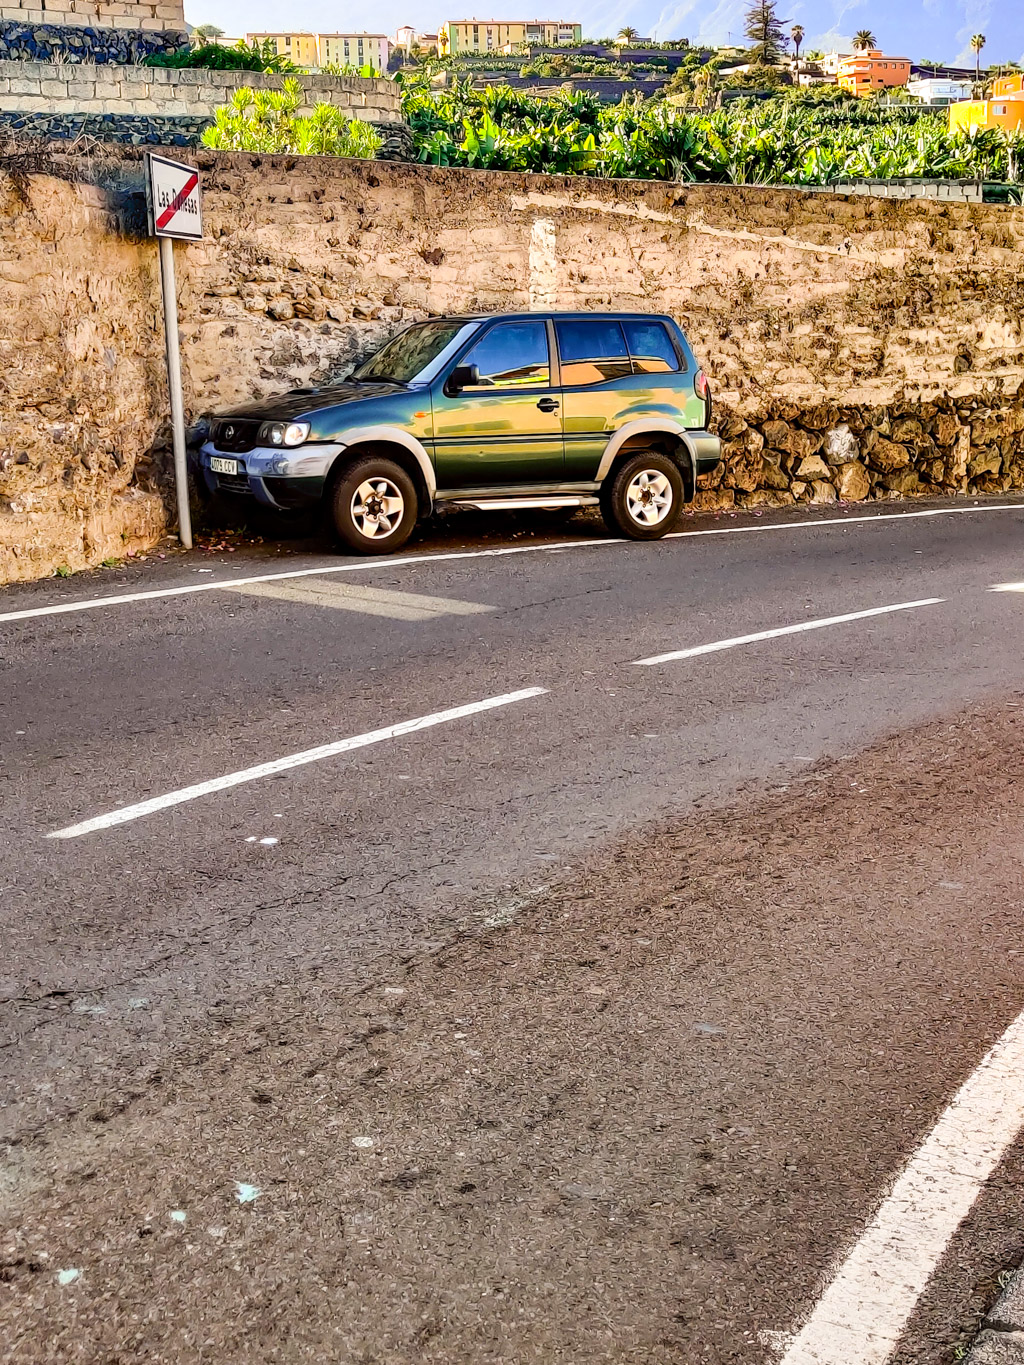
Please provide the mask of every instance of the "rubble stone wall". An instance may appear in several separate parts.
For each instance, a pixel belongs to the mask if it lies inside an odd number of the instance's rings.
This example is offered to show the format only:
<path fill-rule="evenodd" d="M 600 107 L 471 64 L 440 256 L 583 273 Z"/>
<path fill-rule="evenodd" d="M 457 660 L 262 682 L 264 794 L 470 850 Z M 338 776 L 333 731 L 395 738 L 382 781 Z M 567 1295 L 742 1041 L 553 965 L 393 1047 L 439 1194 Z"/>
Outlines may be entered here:
<path fill-rule="evenodd" d="M 698 493 L 700 507 L 724 507 L 1008 491 L 1024 484 L 1024 211 L 1009 208 L 802 194 L 798 191 L 583 180 L 311 158 L 187 152 L 204 171 L 206 239 L 177 255 L 188 416 L 337 377 L 399 327 L 435 313 L 538 307 L 667 311 L 680 319 L 709 373 L 728 460 Z M 100 158 L 13 162 L 0 177 L 0 579 L 39 576 L 64 563 L 76 569 L 151 538 L 165 525 L 166 398 L 155 245 L 139 236 L 141 159 L 135 150 L 110 148 Z"/>

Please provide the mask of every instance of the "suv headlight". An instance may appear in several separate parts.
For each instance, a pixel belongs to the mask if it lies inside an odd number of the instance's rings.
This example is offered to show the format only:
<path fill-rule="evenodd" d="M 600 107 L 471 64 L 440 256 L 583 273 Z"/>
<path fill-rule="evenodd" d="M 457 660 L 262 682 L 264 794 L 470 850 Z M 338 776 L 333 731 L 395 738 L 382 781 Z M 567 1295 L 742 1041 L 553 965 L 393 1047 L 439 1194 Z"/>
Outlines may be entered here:
<path fill-rule="evenodd" d="M 310 430 L 310 423 L 306 422 L 280 423 L 269 422 L 262 425 L 258 434 L 258 441 L 262 444 L 292 447 L 300 445 L 308 438 Z"/>

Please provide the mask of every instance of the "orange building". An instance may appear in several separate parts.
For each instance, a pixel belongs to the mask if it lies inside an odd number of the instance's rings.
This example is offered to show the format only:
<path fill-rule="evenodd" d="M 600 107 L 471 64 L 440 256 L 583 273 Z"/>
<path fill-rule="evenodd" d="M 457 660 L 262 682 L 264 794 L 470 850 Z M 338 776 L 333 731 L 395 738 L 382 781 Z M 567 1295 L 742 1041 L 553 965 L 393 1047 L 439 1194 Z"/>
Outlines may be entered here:
<path fill-rule="evenodd" d="M 992 94 L 993 99 L 1001 96 L 1017 94 L 1024 94 L 1024 72 L 1019 72 L 997 78 L 993 83 Z"/>
<path fill-rule="evenodd" d="M 1000 128 L 1010 131 L 1024 130 L 1024 89 L 1001 95 L 988 100 L 964 101 L 949 105 L 949 128 L 951 132 L 962 131 L 970 133 L 990 128 Z"/>
<path fill-rule="evenodd" d="M 879 51 L 869 51 L 854 54 L 841 60 L 838 64 L 837 80 L 840 87 L 859 97 L 867 96 L 880 89 L 906 87 L 911 75 L 911 63 L 909 59 L 898 57 L 889 57 Z"/>

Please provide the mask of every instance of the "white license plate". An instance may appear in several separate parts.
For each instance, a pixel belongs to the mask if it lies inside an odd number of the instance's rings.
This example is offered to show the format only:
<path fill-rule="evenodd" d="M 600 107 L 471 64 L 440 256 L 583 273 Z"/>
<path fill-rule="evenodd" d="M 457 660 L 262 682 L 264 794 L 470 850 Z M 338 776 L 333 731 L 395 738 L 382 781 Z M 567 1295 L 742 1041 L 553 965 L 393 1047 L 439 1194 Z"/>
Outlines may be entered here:
<path fill-rule="evenodd" d="M 213 472 L 221 474 L 232 475 L 236 475 L 238 471 L 238 464 L 237 460 L 217 457 L 211 457 L 210 462 L 210 467 Z"/>

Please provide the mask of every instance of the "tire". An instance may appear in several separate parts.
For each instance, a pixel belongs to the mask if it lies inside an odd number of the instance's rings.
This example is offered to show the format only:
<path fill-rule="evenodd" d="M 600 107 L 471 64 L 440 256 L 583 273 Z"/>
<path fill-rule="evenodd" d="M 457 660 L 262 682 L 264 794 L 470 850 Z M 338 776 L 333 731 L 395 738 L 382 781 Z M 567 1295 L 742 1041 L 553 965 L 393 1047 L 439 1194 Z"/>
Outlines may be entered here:
<path fill-rule="evenodd" d="M 601 489 L 601 511 L 606 524 L 611 531 L 634 540 L 654 540 L 662 538 L 671 531 L 676 522 L 685 500 L 685 488 L 680 470 L 672 459 L 655 451 L 645 451 L 629 457 L 609 478 Z"/>
<path fill-rule="evenodd" d="M 328 509 L 335 533 L 345 546 L 360 554 L 385 554 L 395 552 L 406 543 L 415 527 L 418 516 L 418 499 L 414 483 L 406 471 L 395 462 L 383 457 L 366 456 L 357 460 L 341 472 L 330 493 Z"/>

